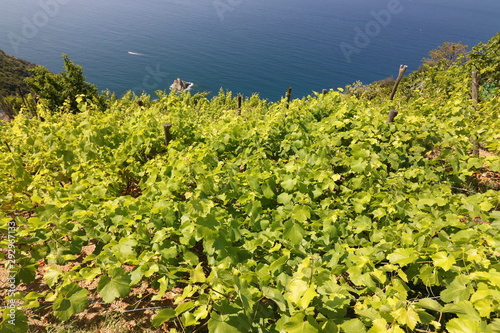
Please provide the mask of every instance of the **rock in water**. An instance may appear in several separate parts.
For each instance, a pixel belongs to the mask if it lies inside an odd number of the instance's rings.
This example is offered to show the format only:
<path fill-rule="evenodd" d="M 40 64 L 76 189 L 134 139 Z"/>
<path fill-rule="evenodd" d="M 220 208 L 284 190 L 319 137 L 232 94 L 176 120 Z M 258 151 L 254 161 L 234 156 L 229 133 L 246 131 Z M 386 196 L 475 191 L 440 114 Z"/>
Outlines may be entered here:
<path fill-rule="evenodd" d="M 181 80 L 180 78 L 176 78 L 173 83 L 170 87 L 171 90 L 176 90 L 177 92 L 181 92 L 185 90 L 189 90 L 193 84 L 193 83 Z"/>

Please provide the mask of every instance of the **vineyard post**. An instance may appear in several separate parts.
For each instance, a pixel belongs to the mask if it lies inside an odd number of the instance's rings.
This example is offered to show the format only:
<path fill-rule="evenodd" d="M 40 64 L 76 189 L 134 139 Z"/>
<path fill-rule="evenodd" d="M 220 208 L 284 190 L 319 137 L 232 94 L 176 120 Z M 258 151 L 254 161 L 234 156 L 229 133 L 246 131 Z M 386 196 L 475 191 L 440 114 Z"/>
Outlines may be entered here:
<path fill-rule="evenodd" d="M 28 108 L 32 115 L 39 119 L 41 119 L 38 115 L 36 108 L 36 103 L 33 97 L 33 103 L 30 102 L 32 101 L 28 101 L 23 94 L 20 88 L 18 86 L 18 91 L 23 101 L 23 104 Z"/>
<path fill-rule="evenodd" d="M 400 65 L 399 73 L 389 98 L 392 101 L 399 85 L 408 67 L 407 65 Z"/>
<path fill-rule="evenodd" d="M 12 153 L 12 151 L 7 141 L 4 141 L 4 143 L 10 153 Z"/>
<path fill-rule="evenodd" d="M 481 146 L 474 137 L 471 137 L 470 140 L 473 144 L 473 148 L 474 146 L 472 153 L 473 156 L 478 157 L 480 156 L 480 150 Z"/>
<path fill-rule="evenodd" d="M 398 115 L 398 111 L 394 109 L 391 109 L 389 113 L 388 118 L 386 122 L 389 123 L 390 123 L 394 122 L 395 117 Z"/>
<path fill-rule="evenodd" d="M 164 133 L 165 145 L 167 145 L 167 147 L 172 139 L 171 132 L 170 134 L 170 129 L 172 126 L 172 124 L 170 123 L 164 123 L 163 125 L 164 129 Z"/>
<path fill-rule="evenodd" d="M 27 102 L 27 101 L 24 96 L 20 88 L 21 87 L 17 87 L 19 95 L 20 95 L 23 101 L 23 103 L 26 107 L 27 108 L 31 111 L 32 111 L 30 106 Z"/>
<path fill-rule="evenodd" d="M 29 107 L 27 102 L 26 101 L 26 100 L 20 88 L 21 87 L 16 88 L 18 89 L 18 92 L 21 97 L 23 101 L 23 104 L 27 107 Z"/>
<path fill-rule="evenodd" d="M 291 98 L 292 89 L 293 88 L 289 87 L 287 92 L 286 95 L 286 106 L 287 110 L 289 107 L 289 105 Z"/>
<path fill-rule="evenodd" d="M 478 92 L 479 88 L 479 84 L 478 71 L 472 71 L 472 98 L 475 104 L 477 105 L 479 101 Z"/>
<path fill-rule="evenodd" d="M 240 93 L 237 97 L 237 103 L 238 115 L 241 115 L 242 100 L 242 96 Z"/>

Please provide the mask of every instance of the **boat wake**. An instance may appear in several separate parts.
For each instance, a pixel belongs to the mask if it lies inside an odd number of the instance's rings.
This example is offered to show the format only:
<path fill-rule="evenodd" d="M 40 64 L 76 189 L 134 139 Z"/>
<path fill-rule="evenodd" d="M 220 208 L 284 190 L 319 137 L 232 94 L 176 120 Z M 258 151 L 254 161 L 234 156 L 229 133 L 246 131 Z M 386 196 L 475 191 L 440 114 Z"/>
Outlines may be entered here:
<path fill-rule="evenodd" d="M 136 52 L 133 52 L 129 51 L 128 54 L 133 55 L 140 56 L 144 56 L 144 54 Z"/>

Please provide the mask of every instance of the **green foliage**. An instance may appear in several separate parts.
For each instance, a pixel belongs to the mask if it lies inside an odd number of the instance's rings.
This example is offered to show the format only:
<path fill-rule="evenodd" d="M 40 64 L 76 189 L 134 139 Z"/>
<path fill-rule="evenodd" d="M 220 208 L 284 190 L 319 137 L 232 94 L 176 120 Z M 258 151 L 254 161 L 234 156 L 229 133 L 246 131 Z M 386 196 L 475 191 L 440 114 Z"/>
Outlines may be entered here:
<path fill-rule="evenodd" d="M 73 314 L 78 313 L 82 311 L 87 307 L 88 301 L 87 299 L 88 291 L 80 287 L 75 283 L 71 283 L 61 288 L 59 294 L 55 300 L 52 307 L 54 311 L 54 315 L 59 319 L 64 321 L 69 319 Z"/>
<path fill-rule="evenodd" d="M 0 332 L 5 333 L 24 333 L 28 331 L 28 320 L 24 313 L 19 309 L 11 309 L 7 308 L 2 311 L 2 320 L 0 323 Z"/>
<path fill-rule="evenodd" d="M 22 97 L 16 96 L 8 96 L 4 98 L 5 102 L 10 106 L 13 111 L 13 112 L 17 112 L 21 109 L 23 105 L 23 101 Z"/>
<path fill-rule="evenodd" d="M 401 90 L 409 92 L 408 98 L 413 97 L 417 94 L 429 98 L 435 98 L 440 96 L 443 98 L 448 98 L 453 95 L 460 94 L 470 96 L 471 79 L 472 71 L 478 71 L 481 94 L 484 100 L 488 100 L 493 96 L 498 95 L 498 90 L 500 86 L 500 69 L 499 65 L 500 55 L 500 32 L 486 44 L 480 43 L 465 55 L 451 56 L 436 61 L 432 64 L 426 64 L 422 69 L 411 74 Z M 454 44 L 448 44 L 449 48 Z M 455 50 L 461 49 L 457 46 Z"/>
<path fill-rule="evenodd" d="M 58 111 L 62 111 L 75 113 L 80 111 L 79 107 L 78 96 L 83 96 L 85 99 L 90 100 L 97 109 L 102 110 L 105 108 L 105 101 L 104 97 L 98 94 L 97 89 L 93 84 L 86 82 L 83 73 L 82 67 L 73 63 L 67 55 L 63 55 L 64 65 L 64 72 L 58 74 L 54 74 L 44 67 L 38 66 L 30 70 L 32 76 L 24 80 L 34 93 L 38 94 L 46 104 L 47 108 L 52 112 Z"/>
<path fill-rule="evenodd" d="M 500 197 L 497 189 L 472 183 L 479 175 L 500 173 L 499 156 L 474 156 L 472 137 L 492 148 L 499 129 L 497 94 L 475 107 L 461 75 L 468 70 L 458 65 L 439 71 L 431 69 L 409 78 L 411 84 L 423 79 L 424 89 L 393 101 L 358 98 L 334 91 L 290 102 L 289 109 L 282 103 L 268 103 L 255 96 L 245 99 L 239 111 L 233 94 L 222 91 L 212 100 L 201 94 L 160 94 L 154 103 L 142 96 L 144 107 L 137 107 L 137 98 L 131 94 L 111 102 L 104 112 L 83 96 L 77 96 L 78 114 L 48 114 L 43 122 L 22 113 L 10 123 L 0 123 L 4 144 L 0 148 L 1 232 L 6 233 L 11 218 L 18 224 L 20 279 L 32 281 L 40 259 L 45 259 L 44 280 L 51 291 L 39 296 L 52 303 L 55 316 L 64 321 L 86 308 L 88 296 L 82 282 L 98 282 L 90 293 L 108 303 L 131 296 L 134 286 L 145 283 L 156 291 L 150 303 L 165 304 L 167 291 L 182 288 L 171 303 L 152 317 L 152 325 L 160 326 L 173 320 L 187 332 L 206 326 L 210 332 L 406 332 L 410 331 L 495 332 L 500 323 Z M 171 123 L 172 140 L 167 147 L 163 141 L 163 123 Z M 396 107 L 400 112 L 394 123 L 386 123 L 387 111 Z M 441 87 L 441 94 L 427 87 L 440 88 L 440 80 L 451 87 Z M 82 254 L 82 247 L 93 245 L 93 252 Z M 68 264 L 72 268 L 64 273 L 59 266 Z"/>
<path fill-rule="evenodd" d="M 470 57 L 467 68 L 470 70 L 478 70 L 480 78 L 481 84 L 484 87 L 489 91 L 486 92 L 492 93 L 493 89 L 497 88 L 497 93 L 500 86 L 500 33 L 499 33 L 491 39 L 487 44 L 480 43 L 471 50 Z"/>
<path fill-rule="evenodd" d="M 24 60 L 19 59 L 9 55 L 0 50 L 0 95 L 4 97 L 17 95 L 19 90 L 26 95 L 29 91 L 28 87 L 23 80 L 30 76 L 29 70 L 35 66 L 35 65 Z"/>
<path fill-rule="evenodd" d="M 105 302 L 109 303 L 113 302 L 116 298 L 120 297 L 124 297 L 128 295 L 130 291 L 130 283 L 131 279 L 127 275 L 122 269 L 118 268 L 119 269 L 114 269 L 111 277 L 106 276 L 102 276 L 99 282 L 97 289 Z"/>
<path fill-rule="evenodd" d="M 377 98 L 383 98 L 389 95 L 395 83 L 394 77 L 390 77 L 383 80 L 372 82 L 371 84 L 365 85 L 362 82 L 358 81 L 350 85 L 347 85 L 344 90 L 345 94 L 359 98 L 364 98 L 370 100 Z"/>

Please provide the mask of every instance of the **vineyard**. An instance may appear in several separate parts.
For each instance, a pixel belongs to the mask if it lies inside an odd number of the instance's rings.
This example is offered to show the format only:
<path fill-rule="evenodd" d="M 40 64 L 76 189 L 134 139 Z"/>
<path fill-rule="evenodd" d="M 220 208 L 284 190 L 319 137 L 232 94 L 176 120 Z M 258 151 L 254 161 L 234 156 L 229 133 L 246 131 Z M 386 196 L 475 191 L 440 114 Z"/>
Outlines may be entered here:
<path fill-rule="evenodd" d="M 146 319 L 130 332 L 285 332 L 289 333 L 338 332 L 352 333 L 413 332 L 500 332 L 500 96 L 498 88 L 499 35 L 488 44 L 478 46 L 467 62 L 411 73 L 392 102 L 386 95 L 356 96 L 340 89 L 299 99 L 272 103 L 255 96 L 244 97 L 240 107 L 231 92 L 220 91 L 216 97 L 158 92 L 158 99 L 130 94 L 120 99 L 110 99 L 105 111 L 83 96 L 78 96 L 78 113 L 51 112 L 40 103 L 36 116 L 25 110 L 10 123 L 0 122 L 0 218 L 2 261 L 15 261 L 15 284 L 20 290 L 9 296 L 7 288 L 1 293 L 6 307 L 13 298 L 18 303 L 13 326 L 10 308 L 4 308 L 1 332 L 43 331 L 58 322 L 83 320 L 94 311 L 138 314 Z M 478 70 L 482 79 L 479 104 L 470 98 L 471 70 Z M 393 123 L 386 120 L 390 109 L 399 111 Z M 166 141 L 163 124 L 171 124 Z"/>

